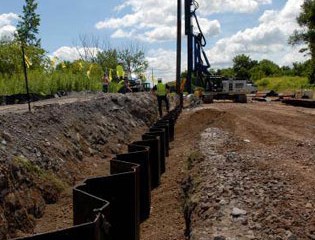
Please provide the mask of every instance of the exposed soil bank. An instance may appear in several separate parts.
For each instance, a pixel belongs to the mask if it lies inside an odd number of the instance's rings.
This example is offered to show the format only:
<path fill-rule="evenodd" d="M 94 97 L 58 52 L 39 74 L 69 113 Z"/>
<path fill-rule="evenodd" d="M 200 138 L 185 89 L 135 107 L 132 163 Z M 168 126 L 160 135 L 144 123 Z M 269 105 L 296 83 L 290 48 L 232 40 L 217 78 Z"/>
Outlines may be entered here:
<path fill-rule="evenodd" d="M 60 104 L 55 102 L 37 107 L 33 112 L 11 112 L 0 115 L 0 208 L 0 239 L 4 239 L 33 232 L 37 219 L 43 216 L 47 204 L 55 203 L 59 199 L 60 194 L 87 176 L 101 174 L 106 174 L 104 165 L 108 157 L 125 150 L 125 145 L 155 121 L 157 116 L 155 99 L 149 93 L 135 93 L 126 95 L 116 94 L 108 94 L 92 95 L 82 101 L 76 99 L 71 103 L 71 99 L 66 99 Z"/>

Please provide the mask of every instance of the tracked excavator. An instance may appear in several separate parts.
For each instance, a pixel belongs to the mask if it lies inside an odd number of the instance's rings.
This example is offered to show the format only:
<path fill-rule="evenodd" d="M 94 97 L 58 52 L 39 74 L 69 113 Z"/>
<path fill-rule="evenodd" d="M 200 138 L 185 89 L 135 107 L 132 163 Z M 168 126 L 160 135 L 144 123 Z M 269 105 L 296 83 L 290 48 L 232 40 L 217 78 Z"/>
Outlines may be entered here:
<path fill-rule="evenodd" d="M 235 102 L 246 103 L 247 99 L 246 95 L 247 91 L 247 80 L 239 80 L 226 78 L 212 74 L 209 70 L 211 65 L 204 50 L 206 44 L 206 40 L 200 26 L 196 12 L 198 10 L 199 6 L 198 2 L 194 0 L 185 0 L 185 33 L 187 36 L 187 53 L 188 57 L 187 80 L 186 90 L 190 93 L 192 92 L 191 88 L 192 76 L 195 76 L 195 86 L 202 88 L 201 96 L 204 103 L 212 103 L 214 99 L 227 99 L 232 100 Z M 193 25 L 193 20 L 195 24 L 195 29 Z"/>

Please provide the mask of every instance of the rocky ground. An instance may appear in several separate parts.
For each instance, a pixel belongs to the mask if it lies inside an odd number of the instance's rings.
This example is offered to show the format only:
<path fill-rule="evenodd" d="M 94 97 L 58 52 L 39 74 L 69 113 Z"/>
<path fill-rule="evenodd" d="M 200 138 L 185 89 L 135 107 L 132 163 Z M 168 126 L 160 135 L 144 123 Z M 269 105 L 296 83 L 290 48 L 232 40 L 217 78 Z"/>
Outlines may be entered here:
<path fill-rule="evenodd" d="M 210 121 L 206 128 L 201 132 L 200 138 L 195 144 L 195 150 L 188 163 L 189 169 L 187 178 L 183 185 L 186 195 L 186 216 L 190 218 L 187 233 L 188 239 L 218 239 L 315 239 L 315 173 L 315 124 L 315 111 L 285 106 L 278 104 L 258 104 L 236 105 L 228 103 L 224 103 L 205 108 L 194 109 L 195 114 L 201 114 Z M 218 113 L 217 117 L 209 116 L 208 111 Z"/>
<path fill-rule="evenodd" d="M 162 184 L 153 195 L 153 207 L 151 216 L 142 226 L 142 239 L 166 240 L 171 239 L 215 240 L 280 239 L 286 240 L 301 239 L 314 239 L 315 217 L 315 173 L 315 111 L 311 109 L 306 109 L 282 105 L 281 103 L 261 103 L 237 104 L 226 102 L 222 102 L 184 110 L 176 126 L 176 136 L 168 161 L 168 169 L 162 179 Z M 182 191 L 177 188 L 180 184 Z"/>
<path fill-rule="evenodd" d="M 152 192 L 152 206 L 150 218 L 141 225 L 141 240 L 178 240 L 191 239 L 195 240 L 270 239 L 315 239 L 315 110 L 289 106 L 278 103 L 260 103 L 236 104 L 228 102 L 221 102 L 207 105 L 185 108 L 176 124 L 175 141 L 171 143 L 170 155 L 167 159 L 167 169 L 161 180 L 161 185 Z M 59 104 L 43 107 L 39 106 L 34 114 L 20 113 L 21 109 L 13 110 L 19 112 L 18 116 L 5 110 L 0 124 L 1 142 L 1 174 L 0 179 L 1 199 L 0 239 L 5 239 L 5 233 L 16 234 L 12 229 L 19 229 L 18 234 L 46 232 L 72 225 L 71 191 L 73 184 L 88 176 L 106 174 L 108 161 L 113 154 L 126 150 L 124 145 L 139 137 L 156 118 L 156 109 L 146 107 L 156 104 L 150 96 L 141 102 L 139 96 L 105 96 L 101 95 L 78 100 L 64 100 L 65 105 Z M 22 200 L 21 196 L 31 196 Z M 36 138 L 31 137 L 35 130 Z"/>

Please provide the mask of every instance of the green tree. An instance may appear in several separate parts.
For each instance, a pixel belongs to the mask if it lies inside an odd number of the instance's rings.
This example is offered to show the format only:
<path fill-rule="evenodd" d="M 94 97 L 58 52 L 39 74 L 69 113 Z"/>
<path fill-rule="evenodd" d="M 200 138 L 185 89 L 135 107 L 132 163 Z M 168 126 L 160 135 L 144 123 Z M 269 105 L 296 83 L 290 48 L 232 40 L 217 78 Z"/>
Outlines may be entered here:
<path fill-rule="evenodd" d="M 0 74 L 2 75 L 6 75 L 11 76 L 15 73 L 19 73 L 22 72 L 22 69 L 20 53 L 20 47 L 16 42 L 8 41 L 4 41 L 0 42 Z"/>
<path fill-rule="evenodd" d="M 140 74 L 144 72 L 145 72 L 148 67 L 148 63 L 146 59 L 145 58 L 145 54 L 143 49 L 136 44 L 131 43 L 129 46 L 123 49 L 118 52 L 118 58 L 122 63 L 124 67 L 124 68 L 129 74 L 133 73 Z"/>
<path fill-rule="evenodd" d="M 216 75 L 222 76 L 228 78 L 233 78 L 235 75 L 233 68 L 227 68 L 225 69 L 218 69 L 216 73 Z"/>
<path fill-rule="evenodd" d="M 22 73 L 23 70 L 21 60 L 21 53 L 20 44 L 16 41 L 0 41 L 0 74 L 12 76 L 13 74 L 17 74 Z M 44 55 L 45 51 L 40 48 L 32 46 L 28 46 L 26 53 L 28 58 L 32 64 L 28 67 L 32 70 L 36 69 L 39 70 L 44 70 L 44 65 L 45 61 L 47 61 Z"/>
<path fill-rule="evenodd" d="M 278 65 L 271 61 L 266 59 L 262 59 L 258 64 L 258 65 L 263 72 L 264 72 L 265 76 L 275 76 L 280 74 L 280 67 Z"/>
<path fill-rule="evenodd" d="M 38 5 L 35 1 L 36 0 L 25 0 L 26 4 L 23 7 L 23 15 L 20 15 L 20 20 L 17 25 L 17 36 L 18 38 L 21 42 L 30 46 L 40 47 L 40 38 L 37 38 L 38 30 L 38 28 L 40 24 L 40 18 L 38 14 L 36 12 Z"/>
<path fill-rule="evenodd" d="M 266 75 L 264 71 L 263 71 L 259 65 L 256 65 L 258 66 L 253 66 L 255 67 L 251 68 L 249 72 L 251 77 L 251 80 L 256 81 L 261 79 L 265 77 L 266 77 Z"/>
<path fill-rule="evenodd" d="M 310 75 L 312 71 L 312 62 L 313 61 L 309 60 L 302 63 L 300 62 L 294 62 L 293 65 L 292 71 L 294 76 L 298 76 L 305 77 L 310 76 Z"/>
<path fill-rule="evenodd" d="M 255 80 L 259 80 L 265 77 L 276 76 L 282 75 L 281 74 L 281 70 L 279 66 L 273 62 L 269 60 L 265 59 L 263 59 L 256 65 L 251 68 L 249 72 L 252 80 L 257 81 Z"/>
<path fill-rule="evenodd" d="M 285 76 L 294 76 L 293 70 L 288 66 L 282 66 L 281 69 L 282 74 L 280 75 Z"/>
<path fill-rule="evenodd" d="M 45 65 L 47 61 L 47 56 L 45 59 L 45 50 L 41 48 L 41 43 L 40 45 L 41 40 L 37 36 L 40 23 L 40 18 L 36 11 L 38 4 L 33 0 L 25 0 L 25 4 L 23 7 L 23 15 L 19 15 L 20 19 L 17 25 L 17 33 L 15 36 L 17 41 L 21 44 L 24 49 L 25 54 L 31 63 L 30 69 L 43 70 Z"/>
<path fill-rule="evenodd" d="M 235 77 L 241 79 L 250 79 L 250 69 L 257 65 L 258 64 L 257 61 L 251 59 L 250 57 L 243 54 L 242 55 L 238 55 L 233 58 L 233 69 L 235 73 Z"/>
<path fill-rule="evenodd" d="M 116 69 L 116 67 L 118 64 L 118 53 L 116 49 L 110 49 L 106 50 L 99 52 L 98 53 L 95 60 L 97 64 L 98 64 L 102 67 L 103 71 L 108 71 L 111 69 Z M 116 75 L 116 71 L 112 71 L 113 75 Z"/>
<path fill-rule="evenodd" d="M 315 83 L 315 0 L 304 0 L 304 2 L 302 5 L 302 10 L 300 14 L 297 18 L 298 25 L 302 28 L 299 30 L 295 30 L 292 36 L 290 36 L 289 41 L 290 44 L 294 45 L 298 44 L 303 43 L 307 44 L 307 48 L 304 48 L 299 51 L 304 52 L 308 52 L 311 56 L 312 61 L 311 62 L 312 66 L 312 70 L 309 76 L 310 83 Z"/>

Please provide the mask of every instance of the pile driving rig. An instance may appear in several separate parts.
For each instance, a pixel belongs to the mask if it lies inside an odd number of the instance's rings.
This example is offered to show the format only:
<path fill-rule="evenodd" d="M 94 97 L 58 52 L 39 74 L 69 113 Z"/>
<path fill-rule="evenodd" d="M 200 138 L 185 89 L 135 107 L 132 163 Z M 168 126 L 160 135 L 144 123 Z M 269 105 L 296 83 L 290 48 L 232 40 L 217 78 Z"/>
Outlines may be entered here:
<path fill-rule="evenodd" d="M 206 44 L 206 40 L 203 34 L 197 17 L 196 12 L 200 5 L 194 0 L 185 0 L 185 33 L 187 36 L 187 57 L 188 55 L 187 64 L 188 64 L 187 71 L 187 81 L 186 88 L 188 93 L 192 93 L 191 85 L 192 75 L 196 77 L 195 85 L 203 89 L 202 98 L 205 103 L 212 103 L 214 99 L 229 99 L 235 102 L 246 103 L 247 99 L 246 95 L 247 91 L 247 80 L 240 80 L 228 79 L 220 76 L 214 75 L 209 71 L 210 66 L 211 66 L 204 50 Z M 195 20 L 198 32 L 194 32 L 194 28 L 191 20 Z"/>

